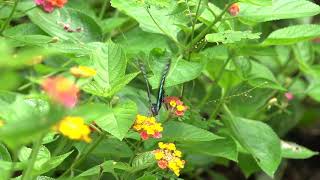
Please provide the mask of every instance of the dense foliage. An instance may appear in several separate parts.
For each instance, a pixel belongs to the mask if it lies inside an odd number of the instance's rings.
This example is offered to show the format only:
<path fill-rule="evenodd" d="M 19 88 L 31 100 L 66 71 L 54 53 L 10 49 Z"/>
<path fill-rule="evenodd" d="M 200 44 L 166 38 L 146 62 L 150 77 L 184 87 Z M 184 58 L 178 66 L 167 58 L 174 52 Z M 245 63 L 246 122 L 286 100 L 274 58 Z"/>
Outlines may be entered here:
<path fill-rule="evenodd" d="M 226 166 L 230 163 L 236 163 L 246 177 L 262 172 L 271 177 L 282 177 L 278 170 L 286 159 L 307 159 L 318 153 L 286 140 L 285 135 L 296 126 L 313 124 L 319 115 L 320 89 L 320 26 L 316 17 L 320 12 L 320 6 L 309 0 L 178 0 L 25 0 L 7 0 L 0 2 L 0 66 L 1 70 L 0 103 L 0 179 L 111 179 L 122 180 L 190 179 L 209 178 L 224 179 L 223 175 L 211 169 L 216 165 Z"/>

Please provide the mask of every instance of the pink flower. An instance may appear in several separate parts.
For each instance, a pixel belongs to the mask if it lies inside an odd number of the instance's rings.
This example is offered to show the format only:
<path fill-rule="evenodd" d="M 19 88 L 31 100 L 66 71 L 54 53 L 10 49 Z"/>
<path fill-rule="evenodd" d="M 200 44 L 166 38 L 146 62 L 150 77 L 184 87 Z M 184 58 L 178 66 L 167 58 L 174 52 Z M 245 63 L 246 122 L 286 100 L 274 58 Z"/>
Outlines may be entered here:
<path fill-rule="evenodd" d="M 238 4 L 236 3 L 235 3 L 231 5 L 229 9 L 229 12 L 231 16 L 237 16 L 240 10 L 240 8 Z"/>
<path fill-rule="evenodd" d="M 47 12 L 51 13 L 56 7 L 61 8 L 67 3 L 67 0 L 34 0 L 35 4 L 39 6 L 43 6 L 41 7 Z"/>
<path fill-rule="evenodd" d="M 291 92 L 287 92 L 286 94 L 285 92 L 285 96 L 289 102 L 290 101 L 294 98 L 294 96 Z"/>
<path fill-rule="evenodd" d="M 79 90 L 73 82 L 63 77 L 52 77 L 54 78 L 49 78 L 45 79 L 42 83 L 42 87 L 45 92 L 55 101 L 65 106 L 66 107 L 71 108 L 75 106 L 78 100 L 78 96 Z"/>
<path fill-rule="evenodd" d="M 162 134 L 159 132 L 155 132 L 155 135 L 154 133 L 153 138 L 159 139 L 162 138 Z"/>

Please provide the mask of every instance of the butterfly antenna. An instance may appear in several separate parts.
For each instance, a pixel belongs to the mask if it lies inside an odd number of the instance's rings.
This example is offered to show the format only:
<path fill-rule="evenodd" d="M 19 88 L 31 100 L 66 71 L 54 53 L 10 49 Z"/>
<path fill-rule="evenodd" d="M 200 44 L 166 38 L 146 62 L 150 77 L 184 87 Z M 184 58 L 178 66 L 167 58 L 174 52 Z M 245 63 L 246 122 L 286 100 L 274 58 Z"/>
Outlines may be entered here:
<path fill-rule="evenodd" d="M 144 78 L 147 88 L 147 92 L 148 100 L 151 107 L 152 102 L 151 101 L 151 92 L 149 82 L 147 76 L 145 67 L 143 63 L 139 60 L 138 61 L 138 65 L 141 72 Z"/>

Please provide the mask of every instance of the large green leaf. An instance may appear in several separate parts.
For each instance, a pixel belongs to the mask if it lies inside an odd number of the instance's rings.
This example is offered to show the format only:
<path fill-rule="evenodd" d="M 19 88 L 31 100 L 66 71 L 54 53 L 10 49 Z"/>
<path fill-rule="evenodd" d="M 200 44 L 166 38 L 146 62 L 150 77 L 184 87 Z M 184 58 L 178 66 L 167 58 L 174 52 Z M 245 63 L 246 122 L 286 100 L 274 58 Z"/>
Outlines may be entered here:
<path fill-rule="evenodd" d="M 257 5 L 264 6 L 271 6 L 273 1 L 274 0 L 240 0 L 240 2 L 245 2 Z"/>
<path fill-rule="evenodd" d="M 111 5 L 119 10 L 124 12 L 139 22 L 141 28 L 145 31 L 154 33 L 158 33 L 170 36 L 170 38 L 175 39 L 176 39 L 177 33 L 179 32 L 179 28 L 176 26 L 180 21 L 178 16 L 176 15 L 171 14 L 171 12 L 167 9 L 169 8 L 159 8 L 151 5 L 149 8 L 150 16 L 147 10 L 148 7 L 143 3 L 138 1 L 130 0 L 125 1 L 121 0 L 112 0 Z"/>
<path fill-rule="evenodd" d="M 146 152 L 139 154 L 133 159 L 132 164 L 133 169 L 131 170 L 134 172 L 142 170 L 152 166 L 156 163 L 156 160 L 154 155 L 153 152 L 149 151 L 147 152 Z"/>
<path fill-rule="evenodd" d="M 164 125 L 163 138 L 164 138 L 171 141 L 193 142 L 200 141 L 210 141 L 222 138 L 210 132 L 192 125 L 180 122 L 176 122 L 172 121 L 165 124 Z"/>
<path fill-rule="evenodd" d="M 272 129 L 267 125 L 261 122 L 247 119 L 239 117 L 232 116 L 227 118 L 224 118 L 224 122 L 227 126 L 231 132 L 233 136 L 241 145 L 246 150 L 252 155 L 257 163 L 261 168 L 265 172 L 270 176 L 273 176 L 279 165 L 281 161 L 281 151 L 280 140 Z"/>
<path fill-rule="evenodd" d="M 0 93 L 0 113 L 2 117 L 5 121 L 5 125 L 1 128 L 0 135 L 0 139 L 4 142 L 11 147 L 15 147 L 32 141 L 36 138 L 43 133 L 47 132 L 54 124 L 62 118 L 63 114 L 63 110 L 54 106 L 49 106 L 47 102 L 42 100 L 34 101 L 30 101 L 30 99 L 26 99 L 22 96 L 17 94 L 7 93 Z"/>
<path fill-rule="evenodd" d="M 196 78 L 200 75 L 202 70 L 204 66 L 204 64 L 197 62 L 190 62 L 183 59 L 177 58 L 179 59 L 172 59 L 172 61 L 168 75 L 165 83 L 165 87 L 169 87 L 190 81 Z M 158 88 L 159 84 L 160 84 L 160 80 L 162 76 L 164 67 L 165 64 L 163 62 L 154 60 L 152 63 L 152 67 L 151 67 L 154 74 L 155 75 L 151 77 L 150 76 L 149 81 L 153 89 Z"/>
<path fill-rule="evenodd" d="M 32 22 L 38 26 L 44 31 L 53 37 L 57 37 L 63 40 L 71 40 L 78 43 L 81 42 L 91 42 L 100 40 L 102 36 L 102 31 L 98 24 L 89 16 L 79 11 L 73 9 L 65 8 L 57 9 L 52 13 L 47 13 L 39 8 L 36 8 L 28 12 L 28 15 Z M 78 28 L 82 29 L 78 32 L 69 32 L 64 29 L 64 24 L 68 24 L 73 31 Z"/>
<path fill-rule="evenodd" d="M 272 32 L 262 44 L 263 45 L 287 45 L 297 43 L 297 42 L 310 40 L 320 36 L 320 25 L 310 24 L 306 24 L 304 25 L 297 25 L 284 28 L 276 30 L 277 31 Z"/>
<path fill-rule="evenodd" d="M 45 146 L 41 146 L 37 155 L 36 160 L 36 161 L 33 168 L 38 170 L 42 168 L 42 167 L 46 162 L 50 160 L 51 156 L 50 152 Z M 31 148 L 23 147 L 19 150 L 18 157 L 21 162 L 28 162 L 29 159 L 31 154 L 32 149 Z"/>
<path fill-rule="evenodd" d="M 282 155 L 282 157 L 292 159 L 306 159 L 318 154 L 318 152 L 315 152 L 308 149 L 304 147 L 294 143 L 290 142 L 281 141 Z"/>
<path fill-rule="evenodd" d="M 250 31 L 237 31 L 227 30 L 227 31 L 215 33 L 209 34 L 205 37 L 208 42 L 213 42 L 226 44 L 239 42 L 240 41 L 244 39 L 259 39 L 261 33 L 253 33 Z"/>
<path fill-rule="evenodd" d="M 298 18 L 312 16 L 316 15 L 320 13 L 320 7 L 317 5 L 309 1 L 305 0 L 273 0 L 272 2 L 272 6 L 259 6 L 248 3 L 239 3 L 240 7 L 240 13 L 236 16 L 239 17 L 241 21 L 242 20 L 246 22 L 254 23 L 255 22 L 263 22 L 275 20 L 286 19 Z"/>
<path fill-rule="evenodd" d="M 97 119 L 95 121 L 98 126 L 104 130 L 108 132 L 120 140 L 122 140 L 126 135 L 128 131 L 134 122 L 135 121 L 135 117 L 137 113 L 137 108 L 135 103 L 131 101 L 126 101 L 118 104 L 117 106 L 113 107 L 106 107 L 105 111 L 106 111 L 104 115 Z"/>
<path fill-rule="evenodd" d="M 224 139 L 219 139 L 210 141 L 200 142 L 188 142 L 181 144 L 176 145 L 179 147 L 179 148 L 191 153 L 200 154 L 216 157 L 222 157 L 235 161 L 237 161 L 237 157 L 238 153 L 237 150 L 237 146 L 234 140 L 230 137 L 224 137 Z"/>

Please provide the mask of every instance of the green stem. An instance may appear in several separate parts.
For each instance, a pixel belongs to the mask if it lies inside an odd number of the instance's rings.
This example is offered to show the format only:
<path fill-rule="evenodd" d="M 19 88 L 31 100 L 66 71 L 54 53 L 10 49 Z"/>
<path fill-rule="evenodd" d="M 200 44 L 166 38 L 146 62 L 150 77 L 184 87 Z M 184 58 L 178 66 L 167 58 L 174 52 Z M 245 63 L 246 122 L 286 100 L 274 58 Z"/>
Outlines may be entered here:
<path fill-rule="evenodd" d="M 105 0 L 99 15 L 99 19 L 103 19 L 105 12 L 109 4 L 110 0 Z"/>
<path fill-rule="evenodd" d="M 69 174 L 72 170 L 73 169 L 80 165 L 87 157 L 99 144 L 104 138 L 105 136 L 105 134 L 100 135 L 91 145 L 90 143 L 90 145 L 83 155 L 81 156 L 73 162 L 73 164 L 57 179 L 60 179 L 64 177 Z"/>
<path fill-rule="evenodd" d="M 211 24 L 204 29 L 201 33 L 196 36 L 194 40 L 192 40 L 190 44 L 187 46 L 187 50 L 188 48 L 190 51 L 191 47 L 192 47 L 207 34 L 216 23 L 220 21 L 231 5 L 239 1 L 233 1 L 233 2 L 228 4 L 224 9 L 214 20 Z"/>
<path fill-rule="evenodd" d="M 6 20 L 2 27 L 0 31 L 0 35 L 2 35 L 7 26 L 9 25 L 12 18 L 16 10 L 17 6 L 19 2 L 19 0 L 16 0 L 14 4 L 13 3 L 13 7 L 9 16 Z"/>
<path fill-rule="evenodd" d="M 35 163 L 36 161 L 37 156 L 39 152 L 40 148 L 42 144 L 42 142 L 44 135 L 42 135 L 34 144 L 32 148 L 32 150 L 29 161 L 28 165 L 25 171 L 23 172 L 22 177 L 21 179 L 24 180 L 28 180 L 33 179 L 32 175 L 32 171 Z"/>

